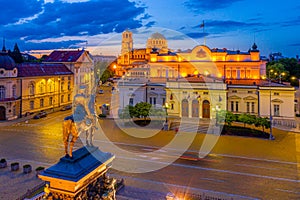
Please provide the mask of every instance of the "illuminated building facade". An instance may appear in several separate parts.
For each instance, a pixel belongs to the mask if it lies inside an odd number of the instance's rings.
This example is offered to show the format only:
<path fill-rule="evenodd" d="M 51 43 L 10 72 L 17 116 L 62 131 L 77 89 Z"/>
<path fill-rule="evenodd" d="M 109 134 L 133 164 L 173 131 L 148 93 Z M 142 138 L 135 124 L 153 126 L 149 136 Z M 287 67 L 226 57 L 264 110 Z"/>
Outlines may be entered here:
<path fill-rule="evenodd" d="M 10 120 L 18 118 L 28 113 L 32 113 L 43 110 L 47 110 L 57 108 L 66 104 L 72 103 L 72 95 L 74 84 L 73 74 L 65 65 L 61 64 L 24 63 L 16 64 L 13 59 L 4 52 L 0 52 L 0 120 Z"/>
<path fill-rule="evenodd" d="M 195 47 L 191 50 L 177 52 L 169 51 L 165 37 L 157 33 L 153 33 L 147 42 L 146 48 L 142 49 L 126 49 L 129 51 L 123 51 L 117 62 L 118 75 L 122 75 L 123 79 L 137 78 L 141 80 L 144 79 L 146 84 L 147 82 L 156 83 L 160 83 L 161 87 L 165 89 L 165 97 L 164 102 L 169 104 L 168 113 L 173 116 L 180 117 L 214 118 L 217 110 L 227 110 L 236 113 L 247 113 L 265 117 L 269 117 L 270 113 L 270 106 L 262 106 L 271 101 L 272 116 L 276 119 L 294 119 L 294 88 L 283 84 L 272 83 L 268 86 L 269 82 L 263 79 L 266 75 L 266 60 L 261 58 L 260 53 L 255 43 L 247 52 L 235 51 L 224 49 L 211 49 L 207 46 L 201 45 Z M 128 105 L 129 99 L 124 99 L 120 98 L 120 104 Z M 119 92 L 126 89 L 126 83 Z M 138 103 L 139 101 L 134 99 L 133 102 Z M 149 103 L 149 98 L 144 100 Z M 162 101 L 158 105 L 163 106 Z M 145 91 L 148 96 L 149 91 Z"/>
<path fill-rule="evenodd" d="M 74 74 L 74 83 L 77 87 L 81 86 L 85 86 L 90 89 L 94 86 L 90 85 L 95 82 L 94 79 L 94 63 L 92 57 L 88 51 L 82 50 L 75 50 L 71 51 L 54 51 L 43 61 L 46 63 L 60 63 L 66 65 Z"/>
<path fill-rule="evenodd" d="M 6 53 L 4 52 L 0 52 L 0 120 L 10 120 L 18 118 L 20 116 L 21 100 L 21 89 L 20 91 L 21 82 L 20 78 L 18 76 L 18 69 L 16 64 L 12 58 Z"/>
<path fill-rule="evenodd" d="M 18 65 L 18 75 L 22 82 L 20 90 L 22 91 L 21 102 L 21 115 L 26 115 L 26 113 L 31 113 L 43 110 L 49 110 L 73 103 L 74 74 L 63 64 L 36 63 L 23 63 Z"/>

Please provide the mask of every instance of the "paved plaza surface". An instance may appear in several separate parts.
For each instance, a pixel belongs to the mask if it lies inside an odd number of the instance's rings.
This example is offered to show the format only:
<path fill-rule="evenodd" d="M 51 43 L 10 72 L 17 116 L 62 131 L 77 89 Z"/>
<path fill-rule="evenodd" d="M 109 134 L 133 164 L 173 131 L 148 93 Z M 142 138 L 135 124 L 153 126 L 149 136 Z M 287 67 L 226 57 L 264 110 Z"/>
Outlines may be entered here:
<path fill-rule="evenodd" d="M 143 199 L 151 198 L 156 195 L 163 196 L 170 192 L 180 195 L 199 195 L 204 193 L 208 195 L 221 195 L 225 198 L 242 199 L 300 199 L 299 180 L 299 134 L 281 131 L 275 129 L 273 134 L 277 137 L 274 141 L 252 138 L 229 136 L 221 136 L 208 155 L 196 161 L 177 158 L 177 149 L 171 148 L 161 149 L 176 137 L 184 142 L 188 133 L 181 133 L 177 134 L 173 131 L 160 131 L 148 138 L 141 138 L 127 134 L 133 132 L 137 134 L 146 133 L 150 130 L 136 129 L 129 127 L 119 127 L 117 122 L 112 119 L 99 119 L 99 125 L 104 134 L 95 134 L 95 144 L 102 150 L 114 153 L 116 158 L 110 171 L 111 177 L 124 178 L 126 191 L 120 191 L 120 198 L 128 198 L 139 199 L 139 195 L 143 194 Z M 50 166 L 58 161 L 60 157 L 64 156 L 63 148 L 61 123 L 64 117 L 72 113 L 68 111 L 49 114 L 46 118 L 21 122 L 8 126 L 0 127 L 0 147 L 1 157 L 6 158 L 9 163 L 19 161 L 21 166 L 25 164 L 32 164 L 34 169 L 38 166 Z M 14 199 L 20 196 L 39 182 L 34 173 L 25 176 L 21 171 L 12 173 L 8 169 L 0 169 L 1 177 L 0 190 L 0 199 Z M 207 134 L 195 134 L 195 137 L 188 150 L 189 154 L 197 154 Z M 161 169 L 140 173 L 135 173 L 131 171 L 141 171 L 149 167 L 162 165 Z M 75 149 L 82 147 L 83 143 L 78 140 L 75 145 Z M 117 153 L 116 148 L 112 148 L 110 142 L 124 151 Z M 135 152 L 137 157 L 133 158 L 127 152 Z M 174 162 L 168 163 L 170 158 L 174 158 Z M 147 193 L 142 191 L 151 191 Z"/>
<path fill-rule="evenodd" d="M 300 199 L 299 177 L 300 149 L 300 134 L 274 129 L 275 141 L 262 139 L 232 136 L 221 136 L 210 134 L 185 132 L 161 131 L 161 127 L 154 129 L 124 126 L 120 121 L 113 119 L 99 119 L 98 130 L 94 138 L 94 143 L 100 150 L 114 153 L 116 157 L 109 172 L 111 177 L 125 180 L 125 187 L 118 193 L 118 199 L 156 199 L 164 199 L 168 193 L 172 193 L 179 197 L 190 196 L 200 199 L 205 197 L 229 199 Z M 64 154 L 62 138 L 62 122 L 65 116 L 70 115 L 72 111 L 60 111 L 49 114 L 46 118 L 35 120 L 31 119 L 26 122 L 19 122 L 0 126 L 0 158 L 6 158 L 8 165 L 13 162 L 19 162 L 21 167 L 25 164 L 31 164 L 33 169 L 39 166 L 49 167 L 57 162 Z M 0 200 L 16 199 L 41 182 L 33 172 L 29 174 L 23 174 L 21 169 L 16 172 L 10 172 L 9 168 L 0 169 Z M 188 159 L 179 156 L 179 154 L 198 156 L 199 151 L 203 151 L 203 147 L 206 142 L 212 143 L 212 149 L 198 160 Z M 96 99 L 99 106 L 110 99 L 99 94 Z M 80 137 L 75 144 L 75 149 L 84 146 L 84 137 Z M 184 142 L 188 144 L 187 149 L 182 151 Z M 171 145 L 175 140 L 180 142 L 175 145 Z M 104 92 L 108 92 L 111 88 L 107 87 Z"/>

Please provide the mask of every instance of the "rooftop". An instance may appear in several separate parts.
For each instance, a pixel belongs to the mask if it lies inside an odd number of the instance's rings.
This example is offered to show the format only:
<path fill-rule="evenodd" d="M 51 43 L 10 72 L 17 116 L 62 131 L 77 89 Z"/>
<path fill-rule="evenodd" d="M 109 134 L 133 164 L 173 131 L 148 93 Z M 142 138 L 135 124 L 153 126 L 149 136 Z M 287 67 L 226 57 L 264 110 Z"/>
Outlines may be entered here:
<path fill-rule="evenodd" d="M 43 61 L 46 62 L 76 62 L 80 57 L 84 51 L 84 50 L 77 50 L 72 51 L 54 51 Z"/>
<path fill-rule="evenodd" d="M 17 66 L 18 68 L 18 76 L 21 77 L 43 76 L 65 75 L 69 75 L 73 74 L 64 64 L 60 64 L 40 63 L 22 63 Z"/>

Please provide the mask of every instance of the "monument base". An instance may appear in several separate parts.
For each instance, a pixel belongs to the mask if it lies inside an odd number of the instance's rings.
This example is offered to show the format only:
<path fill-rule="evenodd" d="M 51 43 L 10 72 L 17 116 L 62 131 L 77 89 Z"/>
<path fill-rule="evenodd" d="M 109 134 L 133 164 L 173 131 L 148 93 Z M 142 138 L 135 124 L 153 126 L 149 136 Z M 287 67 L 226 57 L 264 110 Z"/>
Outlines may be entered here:
<path fill-rule="evenodd" d="M 46 182 L 45 193 L 45 199 L 52 200 L 62 200 L 69 199 L 67 200 L 80 199 L 115 199 L 115 190 L 117 183 L 115 179 L 109 178 L 106 174 L 107 170 L 111 167 L 111 163 L 115 157 L 113 154 L 100 151 L 97 147 L 83 147 L 73 152 L 73 158 L 64 157 L 56 164 L 47 169 L 39 175 L 39 178 Z"/>

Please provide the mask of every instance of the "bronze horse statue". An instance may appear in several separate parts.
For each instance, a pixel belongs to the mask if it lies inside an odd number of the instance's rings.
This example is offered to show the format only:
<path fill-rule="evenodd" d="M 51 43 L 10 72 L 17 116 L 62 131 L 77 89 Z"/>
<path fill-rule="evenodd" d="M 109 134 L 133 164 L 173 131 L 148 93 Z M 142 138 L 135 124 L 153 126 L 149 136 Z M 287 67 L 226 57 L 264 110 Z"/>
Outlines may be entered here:
<path fill-rule="evenodd" d="M 80 122 L 75 122 L 74 119 L 73 115 L 66 117 L 63 122 L 63 139 L 65 150 L 66 157 L 71 157 L 72 159 L 72 153 L 74 145 L 79 136 L 82 131 L 86 131 L 86 142 L 87 146 L 93 146 L 92 139 L 93 141 L 93 131 L 94 131 L 92 127 L 94 124 L 93 120 L 88 118 L 87 119 Z M 69 140 L 71 136 L 71 140 L 69 142 Z"/>

